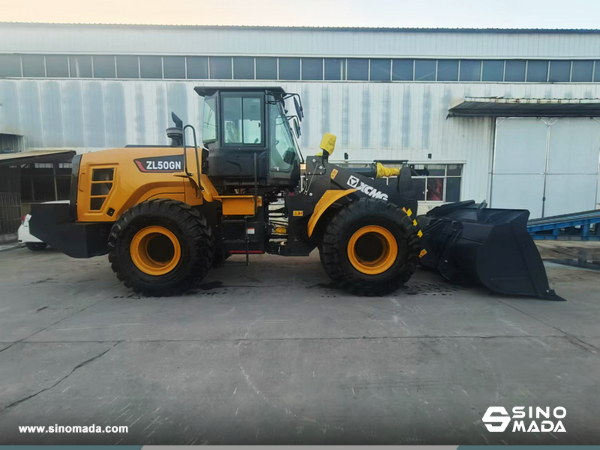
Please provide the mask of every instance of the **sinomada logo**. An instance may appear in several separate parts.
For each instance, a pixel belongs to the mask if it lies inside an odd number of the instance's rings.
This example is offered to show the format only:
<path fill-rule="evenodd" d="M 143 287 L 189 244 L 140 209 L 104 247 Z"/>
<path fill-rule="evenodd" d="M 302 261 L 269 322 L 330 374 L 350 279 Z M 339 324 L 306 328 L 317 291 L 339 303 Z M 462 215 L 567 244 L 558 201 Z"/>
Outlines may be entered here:
<path fill-rule="evenodd" d="M 506 431 L 512 420 L 512 432 L 566 432 L 561 420 L 566 417 L 566 408 L 559 406 L 554 408 L 546 407 L 533 407 L 517 406 L 512 408 L 512 417 L 503 406 L 493 406 L 488 408 L 482 419 L 489 432 L 502 432 Z"/>

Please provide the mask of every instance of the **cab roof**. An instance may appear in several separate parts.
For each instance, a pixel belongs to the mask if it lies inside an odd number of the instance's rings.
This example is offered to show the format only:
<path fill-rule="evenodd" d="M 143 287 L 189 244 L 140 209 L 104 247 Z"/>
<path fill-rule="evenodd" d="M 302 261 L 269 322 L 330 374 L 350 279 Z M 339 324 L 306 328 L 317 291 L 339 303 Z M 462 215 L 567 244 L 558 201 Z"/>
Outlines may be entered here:
<path fill-rule="evenodd" d="M 270 92 L 281 95 L 285 95 L 286 93 L 282 87 L 276 86 L 262 86 L 258 87 L 254 86 L 238 86 L 234 87 L 222 86 L 198 86 L 193 89 L 202 97 L 214 95 L 217 91 L 228 92 L 246 92 L 250 91 L 259 92 Z"/>

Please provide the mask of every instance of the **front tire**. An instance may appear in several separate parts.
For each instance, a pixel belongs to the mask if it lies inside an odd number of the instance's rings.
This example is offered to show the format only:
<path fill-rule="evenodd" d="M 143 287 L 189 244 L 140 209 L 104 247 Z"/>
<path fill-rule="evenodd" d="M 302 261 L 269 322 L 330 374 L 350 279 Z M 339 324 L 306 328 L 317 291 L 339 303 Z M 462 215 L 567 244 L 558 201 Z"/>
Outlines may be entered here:
<path fill-rule="evenodd" d="M 346 205 L 327 223 L 320 252 L 321 261 L 326 272 L 337 286 L 357 295 L 372 296 L 381 296 L 393 292 L 410 279 L 418 264 L 420 248 L 420 237 L 419 228 L 403 209 L 385 201 L 373 199 L 363 199 Z"/>
<path fill-rule="evenodd" d="M 182 202 L 166 199 L 157 199 L 144 202 L 134 206 L 124 213 L 114 224 L 109 235 L 109 259 L 112 269 L 126 286 L 132 288 L 135 292 L 150 296 L 167 296 L 182 293 L 203 279 L 213 262 L 215 245 L 211 229 L 206 220 L 197 210 Z"/>

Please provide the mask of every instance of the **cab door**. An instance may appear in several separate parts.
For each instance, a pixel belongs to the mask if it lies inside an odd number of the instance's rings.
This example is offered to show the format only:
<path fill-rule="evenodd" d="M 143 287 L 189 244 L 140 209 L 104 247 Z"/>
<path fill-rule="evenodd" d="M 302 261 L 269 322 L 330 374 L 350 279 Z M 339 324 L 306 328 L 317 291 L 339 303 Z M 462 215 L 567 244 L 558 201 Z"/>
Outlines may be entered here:
<path fill-rule="evenodd" d="M 264 93 L 248 92 L 221 92 L 218 104 L 213 105 L 221 110 L 215 116 L 221 118 L 217 131 L 218 138 L 213 145 L 207 145 L 210 150 L 209 163 L 210 177 L 223 178 L 227 181 L 244 183 L 253 181 L 256 173 L 257 180 L 266 180 L 268 171 L 268 157 L 265 128 Z"/>

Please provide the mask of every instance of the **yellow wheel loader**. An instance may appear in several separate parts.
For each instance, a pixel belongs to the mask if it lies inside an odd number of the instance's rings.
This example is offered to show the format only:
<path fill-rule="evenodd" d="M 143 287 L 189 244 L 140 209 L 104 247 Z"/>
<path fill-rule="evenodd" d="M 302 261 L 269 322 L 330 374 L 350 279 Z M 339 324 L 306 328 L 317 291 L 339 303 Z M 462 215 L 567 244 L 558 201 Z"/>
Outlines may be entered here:
<path fill-rule="evenodd" d="M 329 163 L 336 137 L 327 133 L 321 143 L 322 153 L 304 159 L 297 143 L 303 112 L 300 97 L 277 87 L 198 87 L 194 89 L 203 99 L 202 145 L 197 145 L 195 128 L 172 114 L 175 126 L 166 130 L 171 146 L 133 146 L 78 155 L 73 160 L 70 204 L 34 204 L 30 226 L 34 235 L 72 257 L 85 258 L 107 254 L 115 274 L 127 287 L 146 295 L 171 295 L 185 291 L 201 280 L 213 264 L 222 262 L 233 254 L 245 255 L 266 253 L 288 256 L 305 256 L 318 247 L 323 267 L 336 285 L 358 295 L 374 296 L 391 293 L 412 277 L 421 256 L 444 275 L 464 273 L 465 277 L 500 292 L 551 298 L 546 275 L 533 243 L 518 258 L 533 263 L 525 277 L 539 290 L 521 286 L 515 291 L 505 287 L 518 277 L 511 268 L 488 267 L 495 254 L 479 255 L 477 249 L 488 249 L 486 236 L 481 243 L 455 231 L 463 225 L 491 228 L 470 219 L 462 222 L 456 211 L 480 211 L 482 205 L 456 204 L 448 223 L 440 211 L 424 219 L 433 237 L 430 248 L 421 244 L 426 240 L 416 219 L 417 203 L 409 166 L 390 170 L 377 163 L 357 170 Z M 488 266 L 485 274 L 474 273 L 472 265 L 478 265 L 481 257 Z M 514 239 L 505 233 L 495 233 L 494 239 Z M 297 115 L 288 115 L 287 103 L 294 105 Z M 467 249 L 469 261 L 461 261 L 461 249 Z M 490 227 L 497 231 L 504 222 L 500 219 Z M 390 183 L 380 176 L 397 176 Z M 491 284 L 487 272 L 495 272 Z M 518 237 L 527 232 L 519 229 Z"/>

